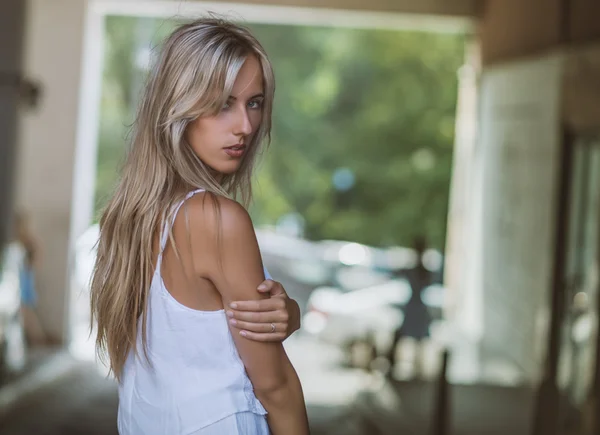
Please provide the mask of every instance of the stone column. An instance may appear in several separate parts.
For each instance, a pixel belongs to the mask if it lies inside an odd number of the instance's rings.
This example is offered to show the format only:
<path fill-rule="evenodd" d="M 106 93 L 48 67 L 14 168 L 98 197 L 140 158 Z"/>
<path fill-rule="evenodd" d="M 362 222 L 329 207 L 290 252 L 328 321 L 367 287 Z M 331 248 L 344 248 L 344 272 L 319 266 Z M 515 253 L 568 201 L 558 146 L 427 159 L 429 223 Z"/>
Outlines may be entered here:
<path fill-rule="evenodd" d="M 95 35 L 89 35 L 91 14 L 86 0 L 28 0 L 27 7 L 24 66 L 27 75 L 41 84 L 42 98 L 39 107 L 25 114 L 20 122 L 20 147 L 17 183 L 17 206 L 29 214 L 40 246 L 40 261 L 38 267 L 39 314 L 44 327 L 53 338 L 64 342 L 68 337 L 69 311 L 69 276 L 71 247 L 74 239 L 89 221 L 91 211 L 95 153 L 92 146 L 84 146 L 95 141 L 93 125 L 97 120 L 93 102 L 99 82 L 94 86 L 92 69 L 100 67 L 88 51 Z"/>
<path fill-rule="evenodd" d="M 22 77 L 22 49 L 25 14 L 25 4 L 20 0 L 3 0 L 0 4 L 0 250 L 8 237 L 11 226 L 10 219 L 14 195 L 15 161 L 17 138 L 17 129 L 19 90 Z"/>

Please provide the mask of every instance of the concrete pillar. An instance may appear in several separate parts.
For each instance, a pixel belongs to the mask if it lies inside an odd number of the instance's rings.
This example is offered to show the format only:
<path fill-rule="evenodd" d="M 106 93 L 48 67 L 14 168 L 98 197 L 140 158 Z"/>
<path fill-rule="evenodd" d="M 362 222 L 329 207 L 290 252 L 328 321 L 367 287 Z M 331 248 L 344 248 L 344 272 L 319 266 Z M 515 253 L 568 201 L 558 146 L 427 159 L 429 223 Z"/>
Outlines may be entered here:
<path fill-rule="evenodd" d="M 76 232 L 80 231 L 86 218 L 71 212 L 78 209 L 91 209 L 91 196 L 86 203 L 81 200 L 86 197 L 80 193 L 89 187 L 89 179 L 93 180 L 93 158 L 87 156 L 88 165 L 79 165 L 77 174 L 74 169 L 76 159 L 83 160 L 77 152 L 79 143 L 83 142 L 82 129 L 95 114 L 81 111 L 82 105 L 89 101 L 89 83 L 84 83 L 82 71 L 86 71 L 88 58 L 84 56 L 84 46 L 89 38 L 85 38 L 88 2 L 84 0 L 28 0 L 27 7 L 24 66 L 26 74 L 41 83 L 43 95 L 40 106 L 36 110 L 25 115 L 20 124 L 20 155 L 18 167 L 17 206 L 31 215 L 33 228 L 39 240 L 41 257 L 38 269 L 39 313 L 47 332 L 55 339 L 66 340 L 68 328 L 70 248 Z M 91 167 L 91 174 L 75 183 L 76 177 Z"/>
<path fill-rule="evenodd" d="M 10 230 L 10 218 L 14 194 L 15 158 L 17 135 L 17 124 L 19 92 L 19 81 L 22 77 L 22 53 L 23 31 L 25 16 L 25 4 L 20 0 L 4 0 L 0 5 L 0 249 L 2 248 Z"/>
<path fill-rule="evenodd" d="M 549 308 L 549 292 L 552 282 L 552 268 L 554 257 L 554 233 L 559 153 L 561 141 L 561 89 L 564 55 L 559 52 L 512 63 L 484 68 L 482 72 L 480 141 L 482 173 L 482 205 L 481 274 L 476 284 L 484 288 L 484 331 L 481 354 L 487 375 L 497 380 L 536 382 L 539 378 L 545 357 Z"/>
<path fill-rule="evenodd" d="M 479 46 L 474 40 L 467 45 L 465 64 L 460 68 L 457 106 L 453 166 L 448 219 L 444 284 L 448 293 L 445 310 L 446 316 L 454 324 L 452 345 L 453 351 L 449 372 L 450 380 L 456 382 L 477 380 L 479 375 L 478 353 L 477 351 L 483 328 L 482 309 L 482 288 L 474 285 L 473 272 L 480 255 L 477 249 L 477 243 L 480 239 L 478 205 L 481 194 L 480 172 L 476 171 L 480 156 L 477 152 L 477 129 L 480 65 L 480 53 Z"/>

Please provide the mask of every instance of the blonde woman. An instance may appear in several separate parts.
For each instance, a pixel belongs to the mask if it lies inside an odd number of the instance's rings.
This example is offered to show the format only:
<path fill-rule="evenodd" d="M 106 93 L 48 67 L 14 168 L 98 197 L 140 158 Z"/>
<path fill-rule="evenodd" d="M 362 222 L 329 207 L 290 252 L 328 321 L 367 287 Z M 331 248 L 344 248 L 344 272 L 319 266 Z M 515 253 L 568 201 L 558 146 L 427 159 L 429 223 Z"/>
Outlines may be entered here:
<path fill-rule="evenodd" d="M 101 219 L 99 248 L 92 285 L 92 311 L 98 328 L 97 347 L 108 354 L 110 366 L 119 383 L 119 406 L 118 427 L 121 435 L 167 435 L 186 434 L 303 435 L 309 432 L 301 384 L 280 342 L 288 335 L 288 309 L 256 289 L 265 278 L 254 229 L 246 209 L 235 198 L 246 204 L 250 201 L 252 171 L 261 146 L 270 133 L 274 80 L 271 64 L 259 42 L 244 27 L 211 17 L 181 26 L 166 40 L 148 80 L 135 124 L 131 147 L 118 186 Z M 251 312 L 240 311 L 242 304 L 243 300 Z"/>
<path fill-rule="evenodd" d="M 50 344 L 37 313 L 37 308 L 38 294 L 36 290 L 36 285 L 35 272 L 39 262 L 40 253 L 38 243 L 35 235 L 32 229 L 29 215 L 22 210 L 15 215 L 15 238 L 24 249 L 25 257 L 20 272 L 21 304 L 21 311 L 27 342 L 31 346 Z"/>

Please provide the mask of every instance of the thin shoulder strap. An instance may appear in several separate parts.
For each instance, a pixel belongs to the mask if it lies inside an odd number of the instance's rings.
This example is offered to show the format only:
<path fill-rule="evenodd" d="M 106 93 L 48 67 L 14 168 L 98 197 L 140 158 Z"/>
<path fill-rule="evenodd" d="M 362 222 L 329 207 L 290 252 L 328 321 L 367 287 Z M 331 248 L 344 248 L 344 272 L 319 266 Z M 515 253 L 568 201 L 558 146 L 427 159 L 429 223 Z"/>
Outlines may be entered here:
<path fill-rule="evenodd" d="M 188 193 L 185 198 L 178 203 L 174 207 L 174 212 L 170 221 L 165 221 L 161 234 L 159 256 L 158 255 L 157 267 L 159 267 L 161 263 L 163 252 L 166 246 L 170 229 L 173 225 L 179 210 L 184 203 L 186 201 L 194 195 L 204 191 L 204 189 L 198 189 Z"/>

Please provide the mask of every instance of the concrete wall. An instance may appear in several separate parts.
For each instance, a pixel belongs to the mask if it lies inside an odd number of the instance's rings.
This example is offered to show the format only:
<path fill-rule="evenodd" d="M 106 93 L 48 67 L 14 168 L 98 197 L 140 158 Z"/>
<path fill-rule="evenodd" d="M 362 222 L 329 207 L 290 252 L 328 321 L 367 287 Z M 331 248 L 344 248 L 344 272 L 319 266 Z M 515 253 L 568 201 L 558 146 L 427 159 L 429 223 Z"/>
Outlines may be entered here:
<path fill-rule="evenodd" d="M 509 60 L 522 56 L 537 54 L 559 43 L 561 38 L 561 0 L 487 0 L 483 9 L 479 29 L 482 51 L 482 62 L 486 64 Z"/>
<path fill-rule="evenodd" d="M 595 0 L 486 0 L 481 12 L 479 31 L 481 39 L 483 64 L 487 64 L 508 61 L 521 57 L 541 54 L 562 44 L 585 44 L 600 39 L 600 3 Z"/>
<path fill-rule="evenodd" d="M 204 4 L 227 3 L 285 6 L 355 10 L 391 12 L 424 15 L 431 15 L 457 17 L 475 17 L 478 13 L 478 7 L 482 0 L 373 0 L 369 1 L 359 0 L 245 0 L 241 1 L 233 0 L 216 1 L 205 1 Z M 96 0 L 100 3 L 121 5 L 128 3 L 140 3 L 144 0 Z M 181 0 L 169 0 L 175 3 L 181 3 Z"/>
<path fill-rule="evenodd" d="M 480 163 L 482 167 L 482 197 L 474 199 L 482 203 L 480 240 L 475 242 L 480 246 L 481 262 L 477 265 L 481 270 L 480 279 L 474 283 L 483 289 L 483 313 L 484 325 L 481 352 L 484 375 L 510 379 L 537 380 L 545 354 L 546 332 L 554 253 L 555 212 L 561 130 L 561 84 L 564 56 L 559 53 L 524 61 L 491 67 L 483 72 L 481 88 L 480 132 Z"/>
<path fill-rule="evenodd" d="M 468 108 L 478 123 L 475 138 L 469 130 L 457 129 L 456 156 L 453 175 L 447 267 L 453 269 L 446 283 L 453 297 L 450 314 L 455 320 L 456 336 L 464 337 L 477 351 L 457 347 L 455 359 L 474 358 L 477 373 L 462 373 L 456 368 L 452 372 L 456 380 L 482 380 L 502 383 L 535 382 L 540 375 L 547 337 L 552 260 L 554 253 L 554 221 L 561 119 L 561 87 L 565 56 L 561 52 L 518 61 L 484 67 L 479 76 L 476 109 Z"/>
<path fill-rule="evenodd" d="M 263 4 L 296 6 L 319 7 L 338 9 L 365 10 L 421 14 L 428 15 L 455 16 L 476 16 L 477 12 L 478 0 L 421 0 L 417 1 L 411 0 L 374 0 L 370 1 L 358 0 L 249 0 L 242 3 L 255 4 Z"/>
<path fill-rule="evenodd" d="M 81 0 L 29 0 L 25 44 L 25 72 L 40 82 L 43 88 L 43 98 L 38 109 L 23 116 L 20 126 L 20 151 L 18 171 L 17 205 L 31 214 L 34 228 L 41 244 L 41 259 L 38 271 L 38 288 L 40 295 L 40 317 L 48 332 L 56 339 L 63 339 L 67 330 L 66 326 L 68 299 L 67 283 L 74 166 L 79 108 L 83 42 L 86 2 Z"/>
<path fill-rule="evenodd" d="M 569 41 L 575 44 L 584 44 L 595 41 L 600 41 L 600 3 L 596 0 L 571 0 L 568 10 L 568 37 Z"/>
<path fill-rule="evenodd" d="M 576 50 L 567 50 L 565 69 L 563 80 L 563 111 L 565 124 L 574 131 L 584 134 L 589 133 L 600 133 L 600 41 L 596 44 L 586 46 Z"/>

